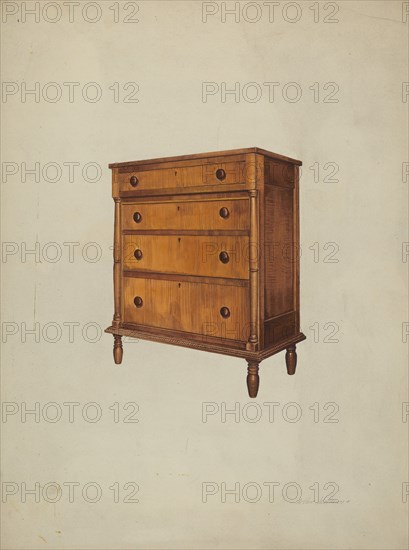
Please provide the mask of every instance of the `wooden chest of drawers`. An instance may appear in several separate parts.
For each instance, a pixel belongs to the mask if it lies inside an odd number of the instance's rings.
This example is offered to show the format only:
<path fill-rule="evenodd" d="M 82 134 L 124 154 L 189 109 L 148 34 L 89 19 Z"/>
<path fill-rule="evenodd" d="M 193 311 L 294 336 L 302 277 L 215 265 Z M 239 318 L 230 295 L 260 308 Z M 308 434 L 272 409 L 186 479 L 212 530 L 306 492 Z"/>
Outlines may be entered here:
<path fill-rule="evenodd" d="M 115 205 L 114 250 L 114 296 L 115 310 L 112 325 L 105 331 L 114 334 L 114 360 L 118 365 L 122 360 L 122 335 L 244 358 L 248 362 L 247 384 L 250 397 L 256 397 L 259 385 L 258 363 L 276 353 L 286 349 L 287 374 L 294 374 L 296 366 L 296 344 L 306 338 L 300 331 L 299 280 L 299 161 L 256 148 L 112 164 L 112 193 Z"/>

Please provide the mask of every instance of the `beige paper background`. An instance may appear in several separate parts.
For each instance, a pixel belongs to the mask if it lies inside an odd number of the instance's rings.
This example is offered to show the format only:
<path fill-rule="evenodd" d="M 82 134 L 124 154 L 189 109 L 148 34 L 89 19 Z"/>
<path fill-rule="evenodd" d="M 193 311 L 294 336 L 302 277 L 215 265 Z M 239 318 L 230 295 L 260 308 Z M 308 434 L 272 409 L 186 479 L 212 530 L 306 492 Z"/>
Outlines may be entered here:
<path fill-rule="evenodd" d="M 303 16 L 293 24 L 283 18 L 286 2 L 278 5 L 274 22 L 269 22 L 267 7 L 261 2 L 262 18 L 253 24 L 245 20 L 242 1 L 239 21 L 221 19 L 221 9 L 204 24 L 201 1 L 139 2 L 138 23 L 122 23 L 130 8 L 118 3 L 120 22 L 113 23 L 115 3 L 99 1 L 102 19 L 91 25 L 79 15 L 69 24 L 67 8 L 60 22 L 21 20 L 21 3 L 13 3 L 19 11 L 2 24 L 2 81 L 17 83 L 19 93 L 2 98 L 2 163 L 17 162 L 18 172 L 2 183 L 2 242 L 15 253 L 3 255 L 3 402 L 17 414 L 2 414 L 3 492 L 12 486 L 18 491 L 2 504 L 2 548 L 10 549 L 403 549 L 408 547 L 407 505 L 401 493 L 408 481 L 407 423 L 402 420 L 402 404 L 408 401 L 407 348 L 405 341 L 407 264 L 402 259 L 402 243 L 406 241 L 407 183 L 402 180 L 402 163 L 407 162 L 407 104 L 402 101 L 402 82 L 408 82 L 408 30 L 402 16 L 402 1 L 338 1 L 337 24 L 322 21 L 333 9 L 320 2 L 319 22 L 314 23 L 313 2 L 298 2 Z M 113 210 L 108 163 L 247 146 L 261 147 L 303 160 L 301 187 L 301 274 L 302 328 L 308 339 L 299 345 L 297 376 L 286 376 L 283 353 L 262 362 L 260 392 L 252 407 L 245 388 L 245 362 L 237 359 L 145 342 L 125 341 L 123 365 L 112 365 L 112 336 L 82 329 L 90 322 L 103 329 L 112 322 L 112 252 Z M 265 87 L 258 103 L 245 98 L 223 102 L 219 93 L 202 102 L 202 82 L 238 84 L 280 82 L 272 103 Z M 63 169 L 60 182 L 22 180 L 20 163 L 36 164 L 55 162 Z M 19 95 L 23 80 L 30 87 L 56 82 L 64 89 L 63 97 L 55 103 Z M 32 495 L 22 499 L 22 484 L 44 486 L 53 481 L 63 488 L 58 501 L 51 485 L 37 504 Z M 79 91 L 88 82 L 97 82 L 104 94 L 96 104 L 85 101 Z M 79 171 L 90 161 L 103 167 L 99 182 L 87 182 Z M 303 92 L 300 100 L 292 104 L 280 94 L 287 82 L 296 82 Z M 102 492 L 100 502 L 89 503 L 80 494 L 86 483 L 97 483 Z M 128 82 L 139 83 L 138 103 L 123 103 L 123 85 Z M 82 414 L 89 403 L 96 402 L 103 416 L 96 422 L 85 421 Z M 127 481 L 139 484 L 138 503 L 123 503 Z M 324 103 L 326 82 L 338 83 L 337 103 Z M 124 422 L 126 403 L 138 403 L 137 423 Z M 20 416 L 22 407 L 33 408 L 36 401 L 42 409 L 38 418 Z M 210 482 L 217 493 L 202 503 L 202 483 Z M 230 494 L 223 503 L 222 484 L 231 489 L 239 483 L 238 503 Z M 52 401 L 64 412 L 58 422 L 49 421 L 56 409 L 43 407 Z M 64 82 L 80 82 L 71 104 Z M 333 183 L 322 181 L 330 174 L 329 161 L 340 167 Z M 70 183 L 65 162 L 81 163 Z M 73 502 L 69 502 L 67 482 L 79 482 Z M 78 402 L 73 422 L 69 421 L 66 402 Z M 202 407 L 209 403 L 217 413 L 202 421 Z M 109 86 L 120 83 L 121 101 L 115 102 Z M 40 256 L 24 255 L 24 247 L 31 249 L 39 242 Z M 24 334 L 24 322 L 29 330 L 38 322 L 39 337 Z M 321 502 L 332 490 L 337 485 L 336 503 Z M 317 103 L 309 87 L 318 82 L 321 94 Z M 79 324 L 70 343 L 67 321 Z M 221 415 L 222 407 L 239 411 L 239 417 Z M 90 262 L 95 249 L 88 243 L 97 243 L 101 258 Z M 70 262 L 67 243 L 79 243 Z M 337 244 L 336 262 L 327 261 L 333 245 Z M 314 181 L 313 163 L 320 163 L 319 181 Z M 272 503 L 266 483 L 277 484 Z M 114 502 L 114 483 L 121 487 L 119 502 Z M 119 403 L 119 422 L 114 421 L 113 403 Z M 299 502 L 291 502 L 295 488 L 302 490 Z M 274 420 L 267 413 L 271 402 L 276 402 Z M 323 421 L 336 406 L 335 422 Z M 51 262 L 56 250 L 61 252 L 61 259 Z M 319 422 L 309 407 L 320 411 Z M 314 500 L 313 485 L 321 492 Z"/>

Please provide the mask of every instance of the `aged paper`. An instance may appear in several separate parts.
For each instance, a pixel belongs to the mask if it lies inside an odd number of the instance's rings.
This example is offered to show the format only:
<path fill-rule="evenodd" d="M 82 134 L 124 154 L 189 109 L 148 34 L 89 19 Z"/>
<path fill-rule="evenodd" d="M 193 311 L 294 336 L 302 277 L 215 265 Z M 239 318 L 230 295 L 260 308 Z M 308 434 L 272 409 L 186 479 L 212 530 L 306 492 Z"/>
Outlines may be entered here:
<path fill-rule="evenodd" d="M 2 549 L 118 549 L 199 550 L 203 549 L 400 550 L 408 548 L 408 344 L 407 273 L 409 254 L 407 219 L 409 169 L 408 142 L 408 2 L 394 1 L 147 1 L 2 1 L 2 184 Z M 254 146 L 301 159 L 301 328 L 308 338 L 299 346 L 297 375 L 288 378 L 282 353 L 261 363 L 259 396 L 251 401 L 246 393 L 244 360 L 126 338 L 122 366 L 113 365 L 111 335 L 103 333 L 113 315 L 112 267 L 113 209 L 109 163 Z"/>

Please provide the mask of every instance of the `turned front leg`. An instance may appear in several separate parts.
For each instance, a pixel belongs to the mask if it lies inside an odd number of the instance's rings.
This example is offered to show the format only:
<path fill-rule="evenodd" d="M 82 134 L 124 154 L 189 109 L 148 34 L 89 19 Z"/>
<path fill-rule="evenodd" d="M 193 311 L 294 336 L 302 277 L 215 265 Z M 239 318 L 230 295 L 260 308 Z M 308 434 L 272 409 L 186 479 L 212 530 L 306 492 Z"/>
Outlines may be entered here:
<path fill-rule="evenodd" d="M 113 353 L 115 364 L 121 364 L 123 355 L 122 338 L 121 336 L 115 335 L 114 336 L 114 342 Z"/>
<path fill-rule="evenodd" d="M 259 373 L 258 375 L 259 367 L 259 362 L 254 362 L 248 361 L 248 365 L 247 384 L 249 396 L 254 399 L 257 395 L 259 387 Z"/>
<path fill-rule="evenodd" d="M 286 355 L 286 363 L 288 375 L 295 375 L 297 360 L 296 347 L 297 346 L 293 345 L 287 348 Z"/>

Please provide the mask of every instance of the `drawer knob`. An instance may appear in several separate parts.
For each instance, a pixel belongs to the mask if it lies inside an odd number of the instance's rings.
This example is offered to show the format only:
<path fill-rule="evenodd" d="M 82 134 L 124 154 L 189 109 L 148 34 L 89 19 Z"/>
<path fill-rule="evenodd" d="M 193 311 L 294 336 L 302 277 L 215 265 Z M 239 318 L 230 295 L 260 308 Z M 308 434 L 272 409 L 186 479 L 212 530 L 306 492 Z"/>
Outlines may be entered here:
<path fill-rule="evenodd" d="M 230 213 L 227 207 L 222 207 L 219 212 L 220 217 L 224 219 L 227 219 L 229 217 Z"/>
<path fill-rule="evenodd" d="M 220 310 L 220 314 L 222 317 L 222 318 L 226 319 L 230 317 L 230 312 L 229 308 L 224 306 Z"/>
<path fill-rule="evenodd" d="M 131 186 L 136 187 L 138 184 L 138 178 L 135 176 L 131 176 L 130 181 L 129 179 Z"/>
<path fill-rule="evenodd" d="M 140 212 L 135 212 L 133 215 L 133 219 L 135 222 L 136 223 L 140 223 L 142 220 L 142 214 L 141 216 Z"/>
<path fill-rule="evenodd" d="M 229 255 L 226 251 L 222 251 L 219 256 L 220 261 L 224 264 L 227 264 L 230 260 Z"/>
<path fill-rule="evenodd" d="M 136 296 L 134 299 L 134 304 L 137 308 L 141 308 L 143 305 L 143 300 L 140 296 Z"/>
<path fill-rule="evenodd" d="M 136 249 L 134 253 L 134 256 L 138 261 L 142 259 L 143 255 L 141 250 L 140 249 Z"/>
<path fill-rule="evenodd" d="M 223 181 L 226 177 L 226 173 L 224 169 L 217 169 L 216 172 L 216 178 L 221 181 Z"/>

